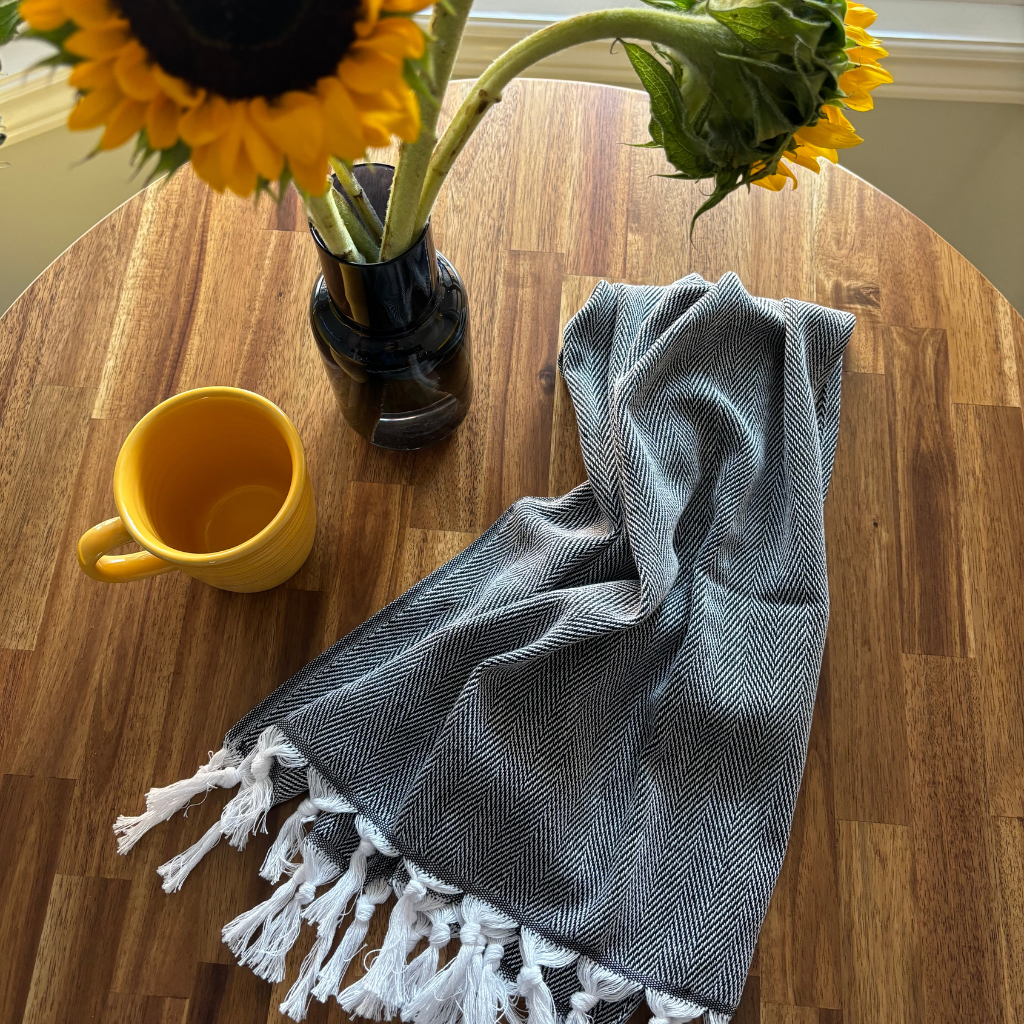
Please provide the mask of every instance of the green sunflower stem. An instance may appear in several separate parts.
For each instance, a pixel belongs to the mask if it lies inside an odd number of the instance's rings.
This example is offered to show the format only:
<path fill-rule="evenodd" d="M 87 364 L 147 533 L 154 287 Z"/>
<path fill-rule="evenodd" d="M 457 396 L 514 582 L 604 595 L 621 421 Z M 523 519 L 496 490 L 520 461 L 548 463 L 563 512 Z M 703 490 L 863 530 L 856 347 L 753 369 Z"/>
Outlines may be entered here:
<path fill-rule="evenodd" d="M 420 94 L 421 116 L 421 130 L 415 142 L 401 144 L 390 198 L 381 246 L 381 260 L 389 259 L 408 250 L 426 224 L 416 225 L 419 200 L 437 141 L 437 124 L 443 98 L 447 89 L 473 0 L 447 0 L 435 4 L 428 31 L 431 38 L 427 54 L 427 74 L 429 82 L 429 97 Z"/>
<path fill-rule="evenodd" d="M 348 165 L 343 161 L 331 158 L 330 163 L 342 186 L 378 247 L 382 239 L 383 231 L 383 225 L 368 198 L 364 190 Z"/>
<path fill-rule="evenodd" d="M 535 63 L 571 46 L 603 39 L 632 38 L 663 45 L 685 53 L 689 47 L 705 42 L 705 32 L 717 27 L 712 17 L 682 16 L 672 12 L 648 9 L 611 9 L 582 14 L 551 25 L 525 38 L 494 61 L 478 79 L 448 126 L 430 159 L 410 237 L 415 237 L 428 221 L 440 190 L 456 159 L 489 109 L 502 99 L 502 90 L 516 77 Z"/>
<path fill-rule="evenodd" d="M 341 219 L 357 249 L 367 262 L 377 262 L 380 257 L 379 243 L 373 238 L 371 232 L 354 209 L 338 191 L 331 187 L 327 193 L 331 198 Z"/>
<path fill-rule="evenodd" d="M 313 195 L 299 188 L 308 218 L 316 229 L 327 248 L 338 258 L 354 263 L 365 263 L 366 259 L 359 251 L 339 213 L 338 208 L 328 192 L 320 196 Z"/>

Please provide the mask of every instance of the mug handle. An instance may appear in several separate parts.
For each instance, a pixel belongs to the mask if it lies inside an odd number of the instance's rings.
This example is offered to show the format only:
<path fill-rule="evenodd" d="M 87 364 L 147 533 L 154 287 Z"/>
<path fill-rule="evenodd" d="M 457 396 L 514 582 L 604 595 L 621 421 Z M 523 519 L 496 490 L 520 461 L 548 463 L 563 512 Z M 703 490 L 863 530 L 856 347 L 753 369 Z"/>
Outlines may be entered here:
<path fill-rule="evenodd" d="M 127 543 L 133 543 L 134 539 L 125 527 L 120 517 L 114 517 L 87 530 L 79 540 L 78 549 L 79 564 L 84 572 L 93 579 L 104 582 L 123 582 L 143 579 L 174 570 L 177 566 L 146 551 L 111 556 L 106 553 Z"/>

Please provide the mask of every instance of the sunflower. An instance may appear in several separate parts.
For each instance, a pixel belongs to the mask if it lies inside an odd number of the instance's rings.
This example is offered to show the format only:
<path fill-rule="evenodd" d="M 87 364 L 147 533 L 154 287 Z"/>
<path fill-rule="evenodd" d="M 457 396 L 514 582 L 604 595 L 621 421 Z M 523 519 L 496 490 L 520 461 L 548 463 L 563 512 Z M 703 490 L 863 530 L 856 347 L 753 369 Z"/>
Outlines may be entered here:
<path fill-rule="evenodd" d="M 138 135 L 143 153 L 161 153 L 160 167 L 173 168 L 190 159 L 197 174 L 218 192 L 228 189 L 242 196 L 288 176 L 311 195 L 322 195 L 328 186 L 329 158 L 350 161 L 361 157 L 368 147 L 388 145 L 392 135 L 411 142 L 420 134 L 420 109 L 416 95 L 403 76 L 406 60 L 418 60 L 424 53 L 424 34 L 409 16 L 431 0 L 311 0 L 296 4 L 253 3 L 249 0 L 21 0 L 20 15 L 33 31 L 61 47 L 60 59 L 74 64 L 69 81 L 81 95 L 68 120 L 69 129 L 82 130 L 106 126 L 98 148 L 114 149 Z"/>
<path fill-rule="evenodd" d="M 841 102 L 847 108 L 859 111 L 871 110 L 874 102 L 869 92 L 879 85 L 893 82 L 891 74 L 880 66 L 879 60 L 889 55 L 877 40 L 865 31 L 876 20 L 876 13 L 862 4 L 849 2 L 844 20 L 848 44 L 845 49 L 854 67 L 840 75 L 838 83 L 845 94 Z M 813 125 L 801 128 L 793 134 L 794 147 L 784 152 L 783 158 L 820 173 L 819 157 L 838 163 L 838 150 L 852 147 L 863 141 L 837 106 L 827 103 L 822 109 L 824 115 Z M 798 183 L 795 175 L 784 159 L 779 159 L 776 172 L 756 179 L 752 183 L 773 191 L 781 191 L 789 180 L 795 190 Z M 751 166 L 751 172 L 756 173 L 766 165 L 762 163 Z"/>

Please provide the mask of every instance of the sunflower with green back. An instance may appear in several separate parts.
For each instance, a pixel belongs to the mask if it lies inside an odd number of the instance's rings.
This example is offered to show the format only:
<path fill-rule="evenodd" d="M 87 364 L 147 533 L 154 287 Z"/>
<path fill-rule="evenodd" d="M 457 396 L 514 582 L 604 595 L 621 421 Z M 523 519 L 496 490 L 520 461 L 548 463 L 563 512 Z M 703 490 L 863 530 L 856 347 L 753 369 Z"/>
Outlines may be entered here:
<path fill-rule="evenodd" d="M 279 198 L 294 181 L 313 225 L 335 256 L 357 263 L 389 259 L 402 253 L 421 235 L 446 176 L 473 132 L 508 83 L 538 61 L 572 45 L 602 39 L 619 39 L 650 98 L 651 147 L 662 148 L 680 178 L 713 183 L 698 216 L 744 184 L 777 191 L 796 179 L 791 162 L 818 171 L 820 157 L 837 162 L 837 151 L 861 142 L 842 109 L 870 110 L 872 88 L 892 80 L 879 62 L 887 53 L 867 31 L 876 16 L 869 8 L 842 0 L 646 0 L 648 8 L 603 10 L 567 18 L 530 35 L 493 62 L 482 74 L 441 135 L 438 128 L 441 109 L 472 0 L 438 0 L 425 30 L 413 18 L 425 0 L 311 0 L 291 6 L 264 0 L 0 0 L 0 44 L 20 34 L 49 41 L 55 52 L 43 64 L 71 64 L 70 81 L 80 96 L 67 121 L 72 130 L 104 128 L 98 149 L 112 149 L 134 139 L 139 161 L 151 161 L 154 176 L 187 164 L 214 189 L 244 196 L 267 191 Z M 382 224 L 350 170 L 370 147 L 387 146 L 396 137 L 401 145 L 386 217 Z M 332 170 L 349 203 L 330 187 Z"/>

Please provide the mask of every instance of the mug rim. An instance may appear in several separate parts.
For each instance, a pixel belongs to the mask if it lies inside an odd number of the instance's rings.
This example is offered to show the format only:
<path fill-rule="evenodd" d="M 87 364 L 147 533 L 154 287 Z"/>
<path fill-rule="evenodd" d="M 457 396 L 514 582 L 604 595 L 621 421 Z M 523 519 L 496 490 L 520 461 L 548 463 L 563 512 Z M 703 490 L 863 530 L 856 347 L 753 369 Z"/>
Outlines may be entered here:
<path fill-rule="evenodd" d="M 295 426 L 287 415 L 274 403 L 263 396 L 245 389 L 229 386 L 209 386 L 188 390 L 172 396 L 150 409 L 135 425 L 121 446 L 114 468 L 113 487 L 116 508 L 126 528 L 140 546 L 165 560 L 181 566 L 206 566 L 219 565 L 245 555 L 253 548 L 279 533 L 297 505 L 306 471 L 304 450 Z M 188 552 L 166 545 L 138 523 L 122 499 L 121 486 L 128 471 L 127 460 L 136 453 L 148 428 L 171 408 L 205 398 L 218 396 L 240 399 L 261 408 L 277 425 L 288 447 L 292 462 L 292 473 L 289 489 L 281 506 L 271 521 L 256 534 L 233 547 L 205 553 Z"/>

